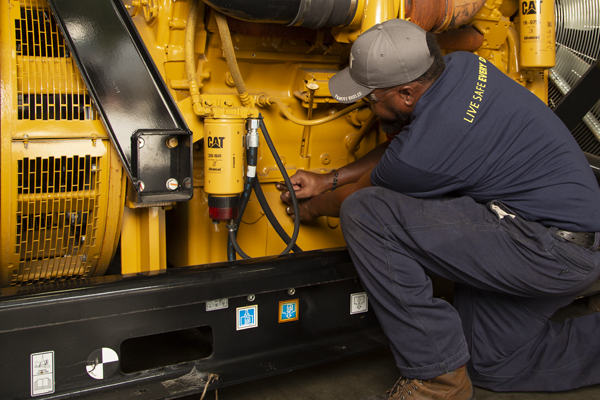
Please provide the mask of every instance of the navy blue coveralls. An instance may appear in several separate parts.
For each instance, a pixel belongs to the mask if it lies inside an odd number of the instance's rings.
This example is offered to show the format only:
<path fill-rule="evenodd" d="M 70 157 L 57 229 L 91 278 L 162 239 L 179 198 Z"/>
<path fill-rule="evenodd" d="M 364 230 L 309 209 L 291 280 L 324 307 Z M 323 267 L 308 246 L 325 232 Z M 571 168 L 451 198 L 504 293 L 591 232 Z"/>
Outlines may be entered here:
<path fill-rule="evenodd" d="M 548 321 L 555 311 L 573 301 L 577 294 L 600 278 L 599 234 L 600 228 L 600 190 L 586 160 L 568 130 L 545 104 L 483 59 L 469 53 L 454 53 L 445 57 L 447 68 L 418 101 L 408 126 L 396 136 L 370 177 L 374 186 L 356 192 L 342 203 L 341 225 L 351 255 L 376 314 L 388 338 L 402 376 L 427 380 L 466 364 L 474 384 L 497 391 L 559 391 L 600 382 L 600 312 L 561 323 Z M 456 282 L 453 306 L 441 299 L 433 298 L 430 273 Z M 592 233 L 594 242 L 588 248 L 568 241 L 557 235 L 558 229 Z"/>

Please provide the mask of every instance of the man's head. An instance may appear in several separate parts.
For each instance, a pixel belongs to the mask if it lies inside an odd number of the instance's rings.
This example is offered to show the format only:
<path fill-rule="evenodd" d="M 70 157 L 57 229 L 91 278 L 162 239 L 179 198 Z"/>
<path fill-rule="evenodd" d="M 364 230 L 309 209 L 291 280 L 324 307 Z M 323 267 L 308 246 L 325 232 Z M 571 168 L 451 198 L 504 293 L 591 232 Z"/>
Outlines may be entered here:
<path fill-rule="evenodd" d="M 342 103 L 351 103 L 363 98 L 369 102 L 375 114 L 380 118 L 384 131 L 388 133 L 396 133 L 408 122 L 416 101 L 442 73 L 445 67 L 441 51 L 433 35 L 426 32 L 418 26 L 408 21 L 396 19 L 376 25 L 361 35 L 352 46 L 349 67 L 332 77 L 329 83 L 329 88 L 334 98 Z"/>

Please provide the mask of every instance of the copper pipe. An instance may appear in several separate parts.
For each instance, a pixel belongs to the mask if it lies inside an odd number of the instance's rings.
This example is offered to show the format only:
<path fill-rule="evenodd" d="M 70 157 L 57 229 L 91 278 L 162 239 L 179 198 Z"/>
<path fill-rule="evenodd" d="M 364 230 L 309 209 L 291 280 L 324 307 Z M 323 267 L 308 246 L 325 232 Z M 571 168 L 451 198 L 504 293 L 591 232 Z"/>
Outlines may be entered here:
<path fill-rule="evenodd" d="M 471 52 L 477 50 L 483 44 L 484 40 L 483 35 L 471 26 L 465 26 L 457 29 L 452 29 L 436 34 L 436 40 L 442 49 L 448 50 L 465 51 Z"/>
<path fill-rule="evenodd" d="M 439 32 L 443 31 L 448 28 L 457 27 L 467 22 L 477 14 L 485 4 L 486 0 L 407 0 L 406 9 L 406 18 L 410 17 L 410 21 L 418 25 L 426 31 Z"/>

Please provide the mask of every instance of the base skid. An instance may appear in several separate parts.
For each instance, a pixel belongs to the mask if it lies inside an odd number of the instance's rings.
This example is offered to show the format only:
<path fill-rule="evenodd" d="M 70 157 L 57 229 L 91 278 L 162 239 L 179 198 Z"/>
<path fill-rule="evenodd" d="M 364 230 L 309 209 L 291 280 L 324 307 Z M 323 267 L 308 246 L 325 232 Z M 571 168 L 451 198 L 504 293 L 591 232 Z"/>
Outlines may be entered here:
<path fill-rule="evenodd" d="M 131 399 L 169 399 L 203 392 L 208 381 L 210 390 L 330 361 L 380 348 L 387 344 L 346 250 L 329 250 L 169 270 L 161 275 L 128 277 L 114 276 L 70 282 L 66 288 L 56 284 L 24 289 L 8 288 L 0 291 L 0 374 L 4 383 L 0 388 L 1 399 Z"/>

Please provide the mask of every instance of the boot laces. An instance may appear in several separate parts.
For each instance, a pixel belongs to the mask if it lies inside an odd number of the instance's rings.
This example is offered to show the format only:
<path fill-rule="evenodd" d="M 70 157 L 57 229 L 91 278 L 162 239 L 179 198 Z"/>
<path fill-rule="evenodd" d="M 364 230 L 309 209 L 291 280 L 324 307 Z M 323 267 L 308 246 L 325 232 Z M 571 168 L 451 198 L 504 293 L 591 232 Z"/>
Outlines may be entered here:
<path fill-rule="evenodd" d="M 407 396 L 411 396 L 414 391 L 419 391 L 419 385 L 423 385 L 423 380 L 414 380 L 407 378 L 400 377 L 400 378 L 391 389 L 385 393 L 389 395 L 389 400 L 405 400 Z"/>

